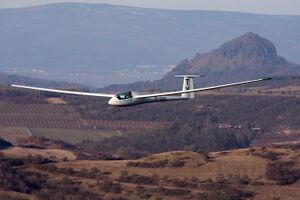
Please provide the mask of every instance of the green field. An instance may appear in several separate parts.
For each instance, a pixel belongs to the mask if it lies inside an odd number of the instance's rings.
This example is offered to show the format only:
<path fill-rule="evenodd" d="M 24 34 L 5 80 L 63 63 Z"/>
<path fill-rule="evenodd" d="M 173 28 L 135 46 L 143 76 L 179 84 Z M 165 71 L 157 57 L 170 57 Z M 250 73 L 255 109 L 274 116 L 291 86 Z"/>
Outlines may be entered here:
<path fill-rule="evenodd" d="M 121 134 L 120 132 L 109 130 L 103 130 L 83 129 L 65 129 L 45 128 L 31 128 L 30 131 L 32 132 L 33 136 L 45 137 L 46 138 L 65 141 L 66 142 L 74 144 L 79 143 L 85 140 L 100 140 L 106 137 L 116 136 Z"/>

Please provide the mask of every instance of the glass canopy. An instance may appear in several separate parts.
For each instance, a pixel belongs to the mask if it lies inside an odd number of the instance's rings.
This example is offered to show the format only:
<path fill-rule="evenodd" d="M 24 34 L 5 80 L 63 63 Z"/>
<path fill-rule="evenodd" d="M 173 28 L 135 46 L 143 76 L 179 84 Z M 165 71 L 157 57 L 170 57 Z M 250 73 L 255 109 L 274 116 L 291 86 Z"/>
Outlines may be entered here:
<path fill-rule="evenodd" d="M 116 96 L 119 100 L 128 99 L 132 98 L 132 92 L 130 91 L 126 92 L 125 92 L 117 94 Z"/>

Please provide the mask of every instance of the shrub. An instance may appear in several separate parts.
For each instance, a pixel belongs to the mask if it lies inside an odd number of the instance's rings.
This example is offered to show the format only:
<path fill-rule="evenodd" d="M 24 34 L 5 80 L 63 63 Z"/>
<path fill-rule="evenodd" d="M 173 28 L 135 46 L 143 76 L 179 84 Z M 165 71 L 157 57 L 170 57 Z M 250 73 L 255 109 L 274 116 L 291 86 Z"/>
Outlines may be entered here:
<path fill-rule="evenodd" d="M 36 191 L 40 190 L 42 185 L 46 182 L 46 177 L 38 173 L 28 172 L 20 170 L 17 169 L 19 168 L 15 168 L 15 162 L 11 160 L 2 160 L 0 163 L 0 187 L 6 190 L 10 190 L 18 192 L 27 193 L 31 193 L 32 191 Z"/>
<path fill-rule="evenodd" d="M 267 166 L 266 176 L 268 179 L 273 180 L 277 182 L 277 184 L 284 185 L 286 185 L 294 183 L 298 180 L 300 179 L 300 170 L 295 166 L 295 162 L 293 161 L 276 161 L 278 162 L 269 163 Z"/>
<path fill-rule="evenodd" d="M 150 185 L 156 184 L 158 183 L 158 179 L 155 177 L 149 177 L 136 174 L 129 175 L 127 172 L 128 171 L 123 171 L 119 177 L 119 181 L 127 183 L 141 184 Z"/>
<path fill-rule="evenodd" d="M 160 168 L 167 167 L 168 164 L 168 160 L 161 160 L 163 161 L 151 162 L 133 162 L 131 161 L 127 163 L 127 166 L 130 167 L 148 168 Z"/>
<path fill-rule="evenodd" d="M 286 155 L 284 153 L 280 153 L 271 151 L 268 151 L 263 157 L 268 159 L 272 161 L 278 160 L 280 156 Z"/>
<path fill-rule="evenodd" d="M 185 161 L 179 160 L 181 159 L 177 159 L 174 161 L 169 163 L 169 166 L 172 167 L 183 167 L 185 165 Z"/>
<path fill-rule="evenodd" d="M 38 192 L 37 193 L 37 199 L 50 200 L 54 200 L 59 199 L 63 200 L 64 199 L 69 200 L 67 199 L 78 200 L 83 200 L 81 199 L 90 200 L 97 200 L 101 199 L 98 194 L 93 193 L 83 190 L 77 186 L 77 184 L 71 180 L 67 178 L 63 178 L 63 180 L 62 181 L 48 182 L 44 184 L 42 189 Z"/>
<path fill-rule="evenodd" d="M 159 189 L 158 187 L 158 192 L 166 196 L 181 196 L 186 195 L 190 193 L 190 190 L 184 189 L 172 189 L 161 187 Z"/>
<path fill-rule="evenodd" d="M 105 192 L 120 193 L 122 192 L 122 189 L 121 184 L 112 182 L 113 181 L 106 179 L 108 180 L 104 180 L 100 185 L 101 185 L 101 189 Z"/>

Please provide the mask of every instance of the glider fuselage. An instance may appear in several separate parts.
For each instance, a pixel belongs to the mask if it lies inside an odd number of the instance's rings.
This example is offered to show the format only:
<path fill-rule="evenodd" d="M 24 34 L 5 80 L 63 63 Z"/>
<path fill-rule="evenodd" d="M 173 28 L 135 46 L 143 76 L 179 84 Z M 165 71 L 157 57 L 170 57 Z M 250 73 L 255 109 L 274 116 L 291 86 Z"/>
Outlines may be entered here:
<path fill-rule="evenodd" d="M 166 96 L 150 97 L 139 99 L 134 98 L 134 96 L 122 99 L 118 98 L 118 95 L 115 95 L 117 96 L 111 98 L 108 102 L 109 105 L 114 106 L 123 107 L 130 106 L 134 106 L 139 104 L 150 103 L 168 101 L 186 100 L 190 98 L 188 98 L 180 96 Z"/>

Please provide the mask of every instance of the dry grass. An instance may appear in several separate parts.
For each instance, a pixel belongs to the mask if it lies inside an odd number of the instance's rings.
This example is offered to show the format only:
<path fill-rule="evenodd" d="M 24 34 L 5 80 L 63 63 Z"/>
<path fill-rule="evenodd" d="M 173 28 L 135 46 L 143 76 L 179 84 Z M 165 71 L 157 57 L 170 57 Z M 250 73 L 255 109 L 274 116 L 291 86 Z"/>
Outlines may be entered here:
<path fill-rule="evenodd" d="M 60 98 L 47 98 L 46 101 L 51 104 L 67 104 L 67 103 L 64 99 Z"/>
<path fill-rule="evenodd" d="M 248 187 L 257 193 L 254 199 L 255 200 L 271 200 L 275 199 L 282 200 L 299 200 L 300 198 L 300 189 L 299 191 L 300 186 L 300 182 L 295 183 L 295 184 L 287 186 L 269 185 L 265 185 L 262 187 L 253 187 L 255 186 L 250 187 Z"/>
<path fill-rule="evenodd" d="M 167 176 L 175 178 L 179 177 L 190 178 L 195 177 L 201 180 L 205 180 L 209 178 L 216 178 L 221 173 L 225 175 L 239 175 L 241 176 L 246 175 L 254 179 L 264 177 L 267 160 L 253 155 L 249 155 L 248 151 L 240 152 L 231 152 L 224 154 L 211 154 L 212 161 L 205 161 L 204 155 L 192 152 L 182 152 L 171 152 L 154 155 L 137 160 L 133 160 L 132 162 L 155 162 L 166 159 L 170 161 L 177 159 L 185 160 L 186 164 L 182 167 L 147 168 L 131 167 L 126 166 L 129 161 L 77 161 L 70 163 L 60 163 L 56 166 L 64 168 L 71 167 L 77 170 L 84 168 L 90 169 L 94 167 L 107 171 L 111 171 L 114 177 L 118 177 L 121 171 L 125 170 L 131 173 L 147 176 L 152 176 L 156 174 L 160 176 Z"/>
<path fill-rule="evenodd" d="M 33 156 L 37 156 L 39 155 L 43 157 L 53 159 L 60 161 L 66 158 L 71 161 L 76 159 L 76 157 L 72 152 L 64 150 L 56 149 L 38 149 L 28 148 L 16 147 L 12 147 L 14 148 L 10 148 L 3 150 L 0 151 L 1 152 L 7 157 L 18 158 L 24 158 L 30 155 Z"/>
<path fill-rule="evenodd" d="M 16 143 L 19 139 L 31 137 L 32 135 L 32 134 L 28 128 L 22 127 L 0 127 L 0 137 L 7 141 L 11 142 L 12 144 L 16 144 Z"/>
<path fill-rule="evenodd" d="M 58 163 L 55 165 L 59 168 L 74 168 L 77 172 L 83 169 L 90 170 L 96 168 L 103 172 L 112 172 L 109 176 L 110 179 L 116 181 L 122 172 L 125 171 L 130 175 L 136 174 L 147 177 L 157 177 L 157 179 L 162 179 L 167 176 L 171 179 L 189 180 L 195 176 L 200 181 L 204 181 L 210 178 L 217 180 L 221 173 L 225 177 L 235 176 L 242 177 L 248 177 L 255 182 L 259 182 L 264 183 L 256 185 L 254 184 L 244 185 L 243 188 L 251 191 L 255 191 L 256 195 L 253 199 L 257 200 L 264 199 L 275 199 L 277 198 L 291 200 L 298 200 L 300 196 L 299 185 L 300 187 L 300 182 L 288 186 L 279 186 L 265 178 L 267 164 L 271 161 L 258 155 L 257 153 L 262 153 L 266 151 L 281 153 L 280 160 L 299 159 L 300 157 L 299 150 L 288 148 L 278 148 L 268 147 L 267 149 L 259 148 L 255 149 L 255 155 L 253 150 L 249 149 L 243 149 L 231 151 L 209 153 L 209 159 L 201 154 L 193 152 L 179 151 L 156 154 L 136 160 L 106 161 L 78 161 Z M 186 164 L 182 167 L 141 168 L 139 167 L 128 167 L 127 162 L 158 162 L 164 160 L 172 161 L 176 159 L 184 160 Z M 123 187 L 136 190 L 136 184 L 122 183 Z M 158 185 L 144 185 L 142 186 L 149 189 L 158 187 Z M 190 187 L 191 193 L 196 193 L 200 192 L 198 188 L 191 189 Z M 90 182 L 84 179 L 85 184 L 92 184 L 94 181 Z"/>
<path fill-rule="evenodd" d="M 122 160 L 110 161 L 100 160 L 96 161 L 82 160 L 76 160 L 64 162 L 51 163 L 43 166 L 54 165 L 57 167 L 56 171 L 45 171 L 40 168 L 28 167 L 27 170 L 39 171 L 47 175 L 50 180 L 60 180 L 67 176 L 72 180 L 80 183 L 80 187 L 92 192 L 101 194 L 101 185 L 106 179 L 121 185 L 123 192 L 117 195 L 131 199 L 141 199 L 138 194 L 150 193 L 153 200 L 157 197 L 163 197 L 156 191 L 161 187 L 169 189 L 185 189 L 189 190 L 191 194 L 201 193 L 207 191 L 200 186 L 210 178 L 218 181 L 221 173 L 228 181 L 235 181 L 229 177 L 249 177 L 250 183 L 246 184 L 235 182 L 225 183 L 234 187 L 256 192 L 256 196 L 251 198 L 257 200 L 277 199 L 298 200 L 300 196 L 300 181 L 287 186 L 281 186 L 272 181 L 266 179 L 266 166 L 272 161 L 263 156 L 266 152 L 272 152 L 280 154 L 278 160 L 295 160 L 298 166 L 300 162 L 300 150 L 296 148 L 271 146 L 266 148 L 244 149 L 230 151 L 214 152 L 207 155 L 200 153 L 185 151 L 179 151 L 169 152 L 151 155 L 137 160 Z M 179 167 L 165 166 L 156 168 L 128 167 L 127 162 L 143 162 L 154 163 L 166 160 L 170 162 L 177 160 L 185 161 L 185 166 Z M 124 173 L 125 170 L 129 176 L 138 176 L 157 180 L 157 182 L 148 184 L 138 184 L 134 182 L 125 182 L 120 179 L 120 175 Z M 198 186 L 196 187 L 172 185 L 165 180 L 189 181 L 198 178 Z M 167 196 L 166 199 L 184 199 L 189 196 Z M 113 193 L 107 192 L 104 199 L 109 199 Z M 48 150 L 58 158 L 59 151 L 52 152 Z M 75 172 L 68 174 L 69 168 L 73 169 Z M 18 149 L 21 153 L 25 151 L 24 149 Z M 65 155 L 62 150 L 61 154 Z"/>
<path fill-rule="evenodd" d="M 34 196 L 22 193 L 15 192 L 11 191 L 6 191 L 0 190 L 0 198 L 1 200 L 4 199 L 2 200 L 8 199 L 23 200 L 37 200 Z"/>

